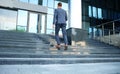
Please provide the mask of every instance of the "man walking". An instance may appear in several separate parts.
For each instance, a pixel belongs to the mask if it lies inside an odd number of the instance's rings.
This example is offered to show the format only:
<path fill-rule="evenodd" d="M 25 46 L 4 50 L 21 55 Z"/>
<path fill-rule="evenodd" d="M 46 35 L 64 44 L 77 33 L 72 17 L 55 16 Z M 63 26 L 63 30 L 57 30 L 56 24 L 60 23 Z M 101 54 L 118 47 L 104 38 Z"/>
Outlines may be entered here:
<path fill-rule="evenodd" d="M 53 22 L 53 26 L 55 26 L 55 38 L 57 42 L 56 48 L 59 50 L 60 50 L 60 45 L 59 32 L 61 28 L 62 30 L 62 32 L 64 40 L 64 50 L 67 50 L 68 44 L 67 36 L 66 29 L 66 28 L 67 14 L 65 10 L 63 9 L 62 8 L 62 3 L 59 2 L 58 4 L 58 8 L 56 10 L 55 8 Z"/>

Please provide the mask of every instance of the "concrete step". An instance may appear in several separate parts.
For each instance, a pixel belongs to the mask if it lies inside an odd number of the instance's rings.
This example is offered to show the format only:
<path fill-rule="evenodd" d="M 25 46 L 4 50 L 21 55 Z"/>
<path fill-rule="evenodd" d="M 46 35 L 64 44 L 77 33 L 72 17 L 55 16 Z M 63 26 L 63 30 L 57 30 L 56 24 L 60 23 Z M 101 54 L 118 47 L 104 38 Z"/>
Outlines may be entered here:
<path fill-rule="evenodd" d="M 41 42 L 43 40 L 38 39 L 30 40 L 21 39 L 23 40 L 19 39 L 1 39 L 0 37 L 0 41 L 5 42 L 23 42 L 28 43 L 26 42 L 31 43 Z"/>
<path fill-rule="evenodd" d="M 70 64 L 85 63 L 98 63 L 113 62 L 120 62 L 120 58 L 0 58 L 0 65 L 7 65 L 7 64 L 11 65 L 15 65 L 18 64 L 16 65 L 21 64 L 19 65 L 23 64 L 21 65 L 26 64 L 31 64 L 29 65 L 34 64 L 43 64 L 41 65 L 46 64 Z"/>
<path fill-rule="evenodd" d="M 16 39 L 21 40 L 35 40 L 35 38 L 33 37 L 23 37 L 11 36 L 0 36 L 1 39 L 14 39 L 18 40 Z"/>
<path fill-rule="evenodd" d="M 10 48 L 14 48 L 12 47 L 17 48 L 35 48 L 46 47 L 46 44 L 39 45 L 27 44 L 29 45 L 18 44 L 20 45 L 10 44 L 0 44 L 0 48 L 3 47 L 8 47 L 8 50 Z M 47 46 L 48 46 L 48 45 L 47 44 Z"/>
<path fill-rule="evenodd" d="M 0 52 L 0 58 L 109 58 L 120 57 L 120 54 L 85 54 L 73 55 L 59 54 L 45 54 L 43 53 L 44 54 L 40 53 L 42 54 L 36 53 L 17 53 L 11 52 L 13 53 L 3 52 L 4 53 Z M 42 52 L 42 51 L 41 50 L 41 52 Z"/>
<path fill-rule="evenodd" d="M 14 41 L 0 41 L 0 42 L 3 46 L 4 43 L 4 45 L 8 44 L 17 45 L 22 45 L 20 44 L 25 45 L 43 45 L 44 44 L 43 41 L 30 42 L 22 41 L 18 42 Z"/>

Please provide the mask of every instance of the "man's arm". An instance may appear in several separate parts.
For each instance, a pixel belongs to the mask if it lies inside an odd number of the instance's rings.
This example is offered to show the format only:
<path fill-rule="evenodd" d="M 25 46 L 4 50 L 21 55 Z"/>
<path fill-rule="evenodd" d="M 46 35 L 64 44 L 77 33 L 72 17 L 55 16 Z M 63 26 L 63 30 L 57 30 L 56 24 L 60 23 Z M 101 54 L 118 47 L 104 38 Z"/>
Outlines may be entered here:
<path fill-rule="evenodd" d="M 67 21 L 68 20 L 66 10 L 65 13 L 65 20 Z"/>
<path fill-rule="evenodd" d="M 56 8 L 54 11 L 53 23 L 54 26 L 56 22 L 57 13 Z"/>

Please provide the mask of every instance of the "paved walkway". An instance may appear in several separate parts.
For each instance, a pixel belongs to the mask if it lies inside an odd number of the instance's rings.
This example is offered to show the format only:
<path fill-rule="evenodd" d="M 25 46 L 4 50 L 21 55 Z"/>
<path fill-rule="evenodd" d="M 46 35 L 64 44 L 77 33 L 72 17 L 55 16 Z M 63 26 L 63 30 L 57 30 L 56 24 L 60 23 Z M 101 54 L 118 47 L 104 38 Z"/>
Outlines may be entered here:
<path fill-rule="evenodd" d="M 115 62 L 117 63 L 97 63 L 81 64 L 71 64 L 65 65 L 63 64 L 64 65 L 59 64 L 45 65 L 0 65 L 0 74 L 120 74 L 120 62 Z"/>

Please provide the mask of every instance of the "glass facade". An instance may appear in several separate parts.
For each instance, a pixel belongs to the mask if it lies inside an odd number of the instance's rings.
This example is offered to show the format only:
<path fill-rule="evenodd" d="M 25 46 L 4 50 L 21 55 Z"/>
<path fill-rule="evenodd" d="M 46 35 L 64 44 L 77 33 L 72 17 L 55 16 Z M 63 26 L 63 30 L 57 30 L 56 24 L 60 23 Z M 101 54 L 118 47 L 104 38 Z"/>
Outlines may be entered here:
<path fill-rule="evenodd" d="M 43 26 L 44 27 L 44 29 L 43 28 L 41 32 L 43 32 L 43 30 L 46 31 L 47 34 L 53 34 L 54 30 L 53 30 L 52 25 L 53 25 L 53 14 L 54 14 L 54 9 L 57 8 L 57 4 L 58 4 L 58 2 L 62 2 L 62 8 L 65 9 L 68 14 L 68 3 L 59 0 L 20 0 L 21 2 L 26 2 L 31 4 L 42 5 L 42 6 L 46 6 L 48 8 L 47 18 L 45 16 L 44 17 L 42 16 L 42 18 L 43 18 L 41 22 L 45 21 L 46 20 L 46 23 L 41 23 L 46 25 Z M 67 25 L 67 28 L 68 28 L 68 25 Z M 42 28 L 42 25 L 41 25 Z M 68 24 L 68 22 L 67 23 Z M 22 13 L 21 13 L 22 14 Z M 30 17 L 29 18 L 30 18 Z M 44 18 L 45 18 L 45 19 Z M 44 19 L 44 20 L 43 20 Z M 35 24 L 35 23 L 34 24 Z M 19 26 L 20 27 L 20 26 Z M 30 27 L 30 26 L 29 26 Z M 41 29 L 41 28 L 40 28 Z M 60 33 L 61 33 L 61 32 Z"/>
<path fill-rule="evenodd" d="M 19 31 L 26 32 L 27 28 L 27 25 L 28 21 L 27 23 L 28 17 L 28 11 L 20 10 L 18 10 L 18 18 L 17 27 L 17 31 Z"/>
<path fill-rule="evenodd" d="M 54 29 L 52 27 L 53 23 L 53 19 L 54 9 L 57 8 L 58 1 L 59 2 L 63 3 L 62 4 L 62 8 L 66 10 L 67 13 L 68 11 L 68 3 L 63 2 L 55 0 L 48 0 L 48 7 L 47 5 L 48 9 L 47 20 L 47 24 L 46 33 L 49 34 L 53 34 L 54 33 Z M 68 27 L 68 22 L 67 24 L 67 29 Z M 62 33 L 60 30 L 60 35 Z"/>
<path fill-rule="evenodd" d="M 17 0 L 20 1 L 22 3 L 30 4 L 28 6 L 31 4 L 35 6 L 37 10 L 37 6 L 39 5 L 44 6 L 46 7 L 48 11 L 44 13 L 39 12 L 28 8 L 29 9 L 15 8 L 6 8 L 4 5 L 0 7 L 0 30 L 16 30 L 22 32 L 42 33 L 50 34 L 54 34 L 54 29 L 52 27 L 53 23 L 53 19 L 54 9 L 58 8 L 57 7 L 58 2 L 61 2 L 63 4 L 62 7 L 64 9 L 65 9 L 68 15 L 68 19 L 69 17 L 70 18 L 69 13 L 71 13 L 69 9 L 70 7 L 70 1 L 68 0 Z M 101 27 L 99 27 L 99 30 L 96 31 L 94 28 L 103 23 L 115 20 L 120 18 L 120 11 L 119 3 L 120 1 L 118 0 L 114 1 L 102 0 L 101 1 L 100 3 L 99 0 L 81 0 L 82 2 L 82 29 L 86 30 L 90 33 L 89 34 L 93 33 L 92 35 L 94 36 L 96 33 L 98 31 L 100 32 L 101 31 Z M 67 22 L 67 29 L 69 28 L 71 23 L 69 19 Z M 118 28 L 120 31 L 119 24 L 120 24 L 119 22 L 115 22 L 115 26 L 116 24 L 119 26 L 114 28 Z M 107 28 L 111 28 L 110 24 L 105 27 Z M 109 2 L 114 4 L 113 5 L 109 4 Z M 75 4 L 75 11 L 76 9 L 76 2 Z M 81 19 L 77 19 L 78 21 Z M 62 33 L 60 30 L 60 34 Z M 15 0 L 10 0 L 13 1 Z M 79 6 L 78 7 L 79 9 Z M 79 15 L 79 12 L 78 13 Z M 68 23 L 69 22 L 69 25 Z"/>
<path fill-rule="evenodd" d="M 29 31 L 27 32 L 36 33 L 37 33 L 37 29 L 38 21 L 38 14 L 34 13 L 30 13 L 29 22 L 29 30 L 28 28 Z"/>
<path fill-rule="evenodd" d="M 1 9 L 0 7 L 0 30 L 16 30 L 16 23 L 17 21 L 16 22 L 17 16 L 17 11 L 5 9 Z M 8 13 L 9 13 L 9 14 L 8 15 Z"/>

